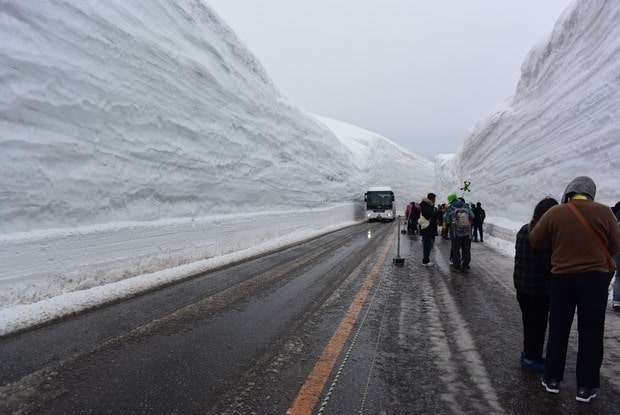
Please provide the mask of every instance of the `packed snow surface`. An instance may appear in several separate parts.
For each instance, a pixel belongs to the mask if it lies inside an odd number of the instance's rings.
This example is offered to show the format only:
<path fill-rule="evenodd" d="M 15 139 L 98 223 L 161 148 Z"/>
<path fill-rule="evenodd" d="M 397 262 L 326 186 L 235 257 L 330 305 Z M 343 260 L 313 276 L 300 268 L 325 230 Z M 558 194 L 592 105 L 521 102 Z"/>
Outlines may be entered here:
<path fill-rule="evenodd" d="M 395 190 L 399 214 L 410 200 L 419 201 L 429 191 L 437 193 L 439 203 L 469 180 L 472 191 L 464 195 L 469 201 L 481 201 L 488 215 L 488 229 L 508 242 L 496 244 L 509 253 L 516 228 L 527 221 L 537 200 L 548 195 L 559 198 L 566 184 L 576 175 L 590 175 L 598 185 L 597 199 L 609 205 L 620 199 L 617 176 L 620 165 L 620 105 L 620 9 L 613 0 L 576 1 L 560 18 L 548 37 L 536 44 L 523 63 L 521 79 L 513 96 L 473 126 L 459 150 L 431 161 L 397 146 L 389 139 L 349 124 L 305 112 L 282 96 L 261 65 L 210 7 L 197 0 L 151 0 L 88 2 L 44 1 L 13 2 L 0 7 L 0 149 L 0 334 L 121 297 L 363 220 L 363 193 L 370 186 L 390 186 Z"/>

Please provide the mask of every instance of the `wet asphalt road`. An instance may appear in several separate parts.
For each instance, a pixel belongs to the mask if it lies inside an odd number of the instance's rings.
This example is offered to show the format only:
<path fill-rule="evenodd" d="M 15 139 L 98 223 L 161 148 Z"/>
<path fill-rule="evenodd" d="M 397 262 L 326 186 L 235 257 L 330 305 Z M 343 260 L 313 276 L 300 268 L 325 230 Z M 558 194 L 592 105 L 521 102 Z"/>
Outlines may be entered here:
<path fill-rule="evenodd" d="M 598 397 L 589 405 L 574 401 L 575 338 L 574 334 L 561 394 L 549 395 L 540 384 L 540 375 L 520 369 L 521 331 L 520 313 L 511 283 L 512 259 L 499 255 L 483 243 L 472 245 L 472 268 L 470 274 L 451 274 L 448 264 L 449 241 L 436 240 L 433 258 L 437 265 L 429 269 L 421 266 L 421 241 L 401 234 L 401 257 L 405 259 L 404 267 L 394 267 L 398 233 L 394 224 L 368 223 L 353 226 L 277 253 L 218 270 L 163 289 L 11 337 L 0 339 L 0 413 L 36 414 L 285 414 L 290 407 L 297 413 L 346 414 L 570 414 L 620 414 L 620 392 L 604 378 Z M 331 369 L 317 378 L 310 376 L 325 350 L 333 352 Z M 315 398 L 299 397 L 303 384 L 314 384 Z"/>

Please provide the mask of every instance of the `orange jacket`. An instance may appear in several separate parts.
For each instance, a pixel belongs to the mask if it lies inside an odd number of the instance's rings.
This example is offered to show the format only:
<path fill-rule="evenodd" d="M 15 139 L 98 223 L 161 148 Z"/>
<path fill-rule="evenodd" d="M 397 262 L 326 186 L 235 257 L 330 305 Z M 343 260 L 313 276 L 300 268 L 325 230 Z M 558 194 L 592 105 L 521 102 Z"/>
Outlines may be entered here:
<path fill-rule="evenodd" d="M 600 248 L 567 205 L 563 204 L 555 206 L 545 213 L 529 234 L 530 244 L 536 249 L 542 249 L 549 240 L 552 245 L 552 274 L 575 274 L 589 272 L 609 272 L 606 255 Z M 612 256 L 620 251 L 620 231 L 618 227 L 618 223 L 609 207 L 590 200 L 573 200 L 568 203 L 573 203 L 598 235 Z"/>

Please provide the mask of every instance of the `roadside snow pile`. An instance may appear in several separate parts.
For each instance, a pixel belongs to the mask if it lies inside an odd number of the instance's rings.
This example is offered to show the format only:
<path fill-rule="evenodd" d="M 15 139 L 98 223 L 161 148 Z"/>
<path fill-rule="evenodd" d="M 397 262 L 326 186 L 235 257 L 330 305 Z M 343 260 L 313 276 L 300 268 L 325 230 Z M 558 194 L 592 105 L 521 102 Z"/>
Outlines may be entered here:
<path fill-rule="evenodd" d="M 2 91 L 0 95 L 0 198 L 0 309 L 41 300 L 67 292 L 87 289 L 235 253 L 255 254 L 362 220 L 363 192 L 377 180 L 387 180 L 397 192 L 417 193 L 405 173 L 432 164 L 369 132 L 357 131 L 357 138 L 372 147 L 373 158 L 344 144 L 326 125 L 283 99 L 261 65 L 223 21 L 203 2 L 189 0 L 80 2 L 43 0 L 35 2 L 14 2 L 0 11 L 0 50 Z M 425 182 L 433 181 L 429 170 Z"/>
<path fill-rule="evenodd" d="M 464 195 L 472 202 L 481 201 L 491 222 L 498 216 L 520 224 L 528 221 L 536 203 L 545 196 L 552 196 L 559 200 L 566 185 L 575 177 L 581 175 L 591 176 L 597 185 L 597 201 L 612 206 L 620 199 L 618 173 L 620 169 L 620 82 L 620 9 L 617 2 L 601 0 L 576 2 L 560 17 L 551 34 L 534 46 L 522 65 L 522 75 L 514 95 L 497 111 L 486 116 L 473 127 L 458 154 L 448 159 L 444 157 L 437 160 L 437 182 L 443 196 L 458 190 L 465 180 L 471 181 L 472 192 Z"/>

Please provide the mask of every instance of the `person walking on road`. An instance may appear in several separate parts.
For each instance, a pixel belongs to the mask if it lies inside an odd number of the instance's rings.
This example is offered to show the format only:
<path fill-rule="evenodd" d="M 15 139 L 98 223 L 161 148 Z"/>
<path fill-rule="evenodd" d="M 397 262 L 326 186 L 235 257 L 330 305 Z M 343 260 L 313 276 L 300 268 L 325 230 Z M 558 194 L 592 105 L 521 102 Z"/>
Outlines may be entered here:
<path fill-rule="evenodd" d="M 542 383 L 548 393 L 559 393 L 564 374 L 569 337 L 574 315 L 577 309 L 579 343 L 577 356 L 576 375 L 577 387 L 576 400 L 582 402 L 589 402 L 595 397 L 600 384 L 600 370 L 603 358 L 604 345 L 603 341 L 605 317 L 610 280 L 615 267 L 611 256 L 620 252 L 620 230 L 610 207 L 594 202 L 596 190 L 595 182 L 587 176 L 579 176 L 572 180 L 565 189 L 561 204 L 549 209 L 530 231 L 530 241 L 533 248 L 542 250 L 550 241 L 552 245 L 552 272 L 550 290 L 549 338 L 547 348 L 545 370 Z"/>
<path fill-rule="evenodd" d="M 426 197 L 420 202 L 420 235 L 422 236 L 423 254 L 423 258 L 422 265 L 428 267 L 433 267 L 434 263 L 430 261 L 430 253 L 434 244 L 435 236 L 437 236 L 437 212 L 435 206 L 436 195 L 433 193 L 428 193 Z"/>
<path fill-rule="evenodd" d="M 420 215 L 419 210 L 415 202 L 411 202 L 407 207 L 406 217 L 407 219 L 407 230 L 410 235 L 417 235 L 418 231 L 418 220 Z"/>
<path fill-rule="evenodd" d="M 558 204 L 557 200 L 550 198 L 545 198 L 538 202 L 534 210 L 531 221 L 521 227 L 516 236 L 513 280 L 516 291 L 516 297 L 522 313 L 523 335 L 523 350 L 521 354 L 521 366 L 526 369 L 534 370 L 543 373 L 545 362 L 543 355 L 544 342 L 548 323 L 549 303 L 549 291 L 551 272 L 551 247 L 550 243 L 541 250 L 533 250 L 529 240 L 529 230 L 534 227 L 546 211 Z"/>
<path fill-rule="evenodd" d="M 451 194 L 447 197 L 449 205 L 444 216 L 444 221 L 449 224 L 449 230 L 451 242 L 451 256 L 453 268 L 457 271 L 464 272 L 468 272 L 470 267 L 471 255 L 471 225 L 474 215 L 469 206 L 455 194 Z"/>
<path fill-rule="evenodd" d="M 483 242 L 483 223 L 486 216 L 485 210 L 481 206 L 481 202 L 477 202 L 476 206 L 472 209 L 474 214 L 473 234 L 474 238 L 474 242 L 478 242 L 478 232 L 480 236 L 479 242 Z"/>

